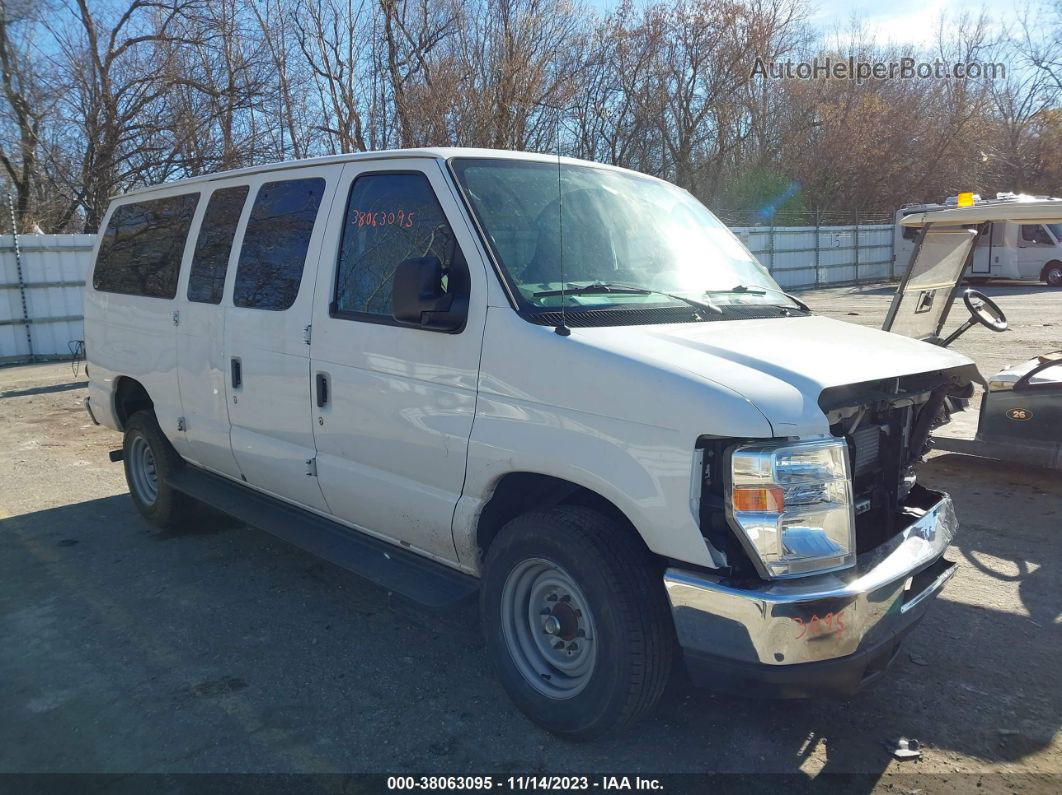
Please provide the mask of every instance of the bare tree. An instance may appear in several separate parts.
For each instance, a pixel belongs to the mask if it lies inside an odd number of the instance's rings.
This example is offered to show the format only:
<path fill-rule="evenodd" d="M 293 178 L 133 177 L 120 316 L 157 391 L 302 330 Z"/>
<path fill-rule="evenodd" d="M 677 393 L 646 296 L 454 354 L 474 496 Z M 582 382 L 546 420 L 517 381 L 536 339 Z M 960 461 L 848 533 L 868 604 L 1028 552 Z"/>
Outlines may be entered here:
<path fill-rule="evenodd" d="M 438 120 L 418 104 L 417 100 L 432 95 L 436 88 L 433 79 L 432 52 L 451 36 L 458 27 L 458 5 L 444 0 L 379 0 L 385 49 L 386 74 L 401 142 L 406 146 L 417 146 L 432 143 Z"/>
<path fill-rule="evenodd" d="M 294 12 L 293 19 L 299 49 L 311 71 L 323 117 L 317 128 L 326 135 L 328 149 L 333 153 L 341 152 L 364 151 L 368 149 L 366 130 L 366 114 L 373 100 L 370 86 L 360 79 L 359 69 L 371 68 L 372 59 L 371 17 L 374 9 L 363 0 L 301 0 Z"/>
<path fill-rule="evenodd" d="M 7 178 L 14 189 L 16 225 L 22 230 L 33 224 L 34 199 L 37 191 L 39 143 L 42 124 L 50 109 L 51 99 L 42 89 L 39 79 L 37 61 L 31 53 L 20 27 L 34 27 L 29 4 L 19 4 L 4 0 L 0 0 L 0 81 L 2 85 L 4 105 L 1 118 L 6 129 L 0 141 L 0 160 Z"/>
<path fill-rule="evenodd" d="M 189 174 L 228 169 L 250 164 L 274 153 L 261 151 L 262 144 L 252 132 L 251 118 L 264 112 L 264 104 L 274 91 L 274 84 L 271 52 L 258 27 L 241 14 L 242 3 L 237 0 L 213 0 L 193 16 L 189 15 L 182 22 L 188 40 L 195 43 L 175 46 L 171 58 L 166 59 L 176 74 L 167 77 L 175 87 L 169 101 L 177 143 L 184 147 L 183 166 Z"/>
<path fill-rule="evenodd" d="M 80 142 L 78 183 L 71 186 L 70 215 L 83 205 L 86 231 L 96 231 L 111 195 L 117 188 L 167 178 L 173 171 L 173 146 L 167 139 L 160 114 L 168 91 L 174 86 L 160 75 L 174 73 L 163 60 L 169 49 L 160 45 L 196 44 L 178 31 L 180 20 L 196 8 L 199 0 L 132 0 L 105 19 L 91 11 L 87 0 L 75 0 L 73 25 L 56 31 L 59 54 L 55 59 L 61 78 L 67 122 L 76 125 Z"/>
<path fill-rule="evenodd" d="M 49 229 L 97 228 L 112 193 L 170 178 L 316 154 L 424 145 L 465 145 L 571 153 L 673 179 L 716 206 L 797 193 L 802 205 L 826 213 L 885 211 L 904 201 L 934 198 L 961 189 L 1062 191 L 1062 0 L 1056 0 L 1051 15 L 1026 10 L 1007 37 L 984 15 L 943 17 L 931 48 L 879 42 L 857 25 L 832 40 L 805 23 L 807 0 L 625 0 L 603 17 L 581 0 L 54 0 L 58 13 L 42 13 L 28 0 L 0 0 L 0 178 L 17 197 L 21 226 L 45 221 Z M 894 80 L 752 80 L 754 62 L 851 56 L 859 60 L 1003 61 L 1010 66 L 1006 79 Z"/>

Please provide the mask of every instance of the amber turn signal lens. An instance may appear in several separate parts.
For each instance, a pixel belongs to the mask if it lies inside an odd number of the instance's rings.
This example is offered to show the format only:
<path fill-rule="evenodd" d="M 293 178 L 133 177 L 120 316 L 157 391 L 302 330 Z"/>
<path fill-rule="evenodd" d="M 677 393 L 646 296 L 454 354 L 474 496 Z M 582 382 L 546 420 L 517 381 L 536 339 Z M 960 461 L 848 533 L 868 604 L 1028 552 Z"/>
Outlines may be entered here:
<path fill-rule="evenodd" d="M 782 488 L 777 486 L 763 488 L 759 487 L 738 487 L 734 489 L 732 501 L 734 512 L 758 512 L 781 513 L 784 509 L 784 493 Z"/>

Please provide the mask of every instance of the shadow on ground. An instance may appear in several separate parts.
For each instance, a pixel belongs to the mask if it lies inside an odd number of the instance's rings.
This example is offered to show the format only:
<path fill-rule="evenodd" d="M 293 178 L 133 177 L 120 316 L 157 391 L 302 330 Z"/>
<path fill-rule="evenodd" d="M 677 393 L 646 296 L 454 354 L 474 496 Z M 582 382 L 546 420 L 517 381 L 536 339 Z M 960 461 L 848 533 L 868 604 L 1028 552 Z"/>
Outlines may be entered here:
<path fill-rule="evenodd" d="M 944 773 L 1030 759 L 1052 741 L 1060 712 L 1057 678 L 1058 521 L 1043 517 L 1018 531 L 988 529 L 992 514 L 981 514 L 957 541 L 963 567 L 902 652 L 895 670 L 879 685 L 847 701 L 773 702 L 727 698 L 675 688 L 655 718 L 620 737 L 580 746 L 561 742 L 532 726 L 515 710 L 487 670 L 474 606 L 443 613 L 426 612 L 251 528 L 216 519 L 186 533 L 161 533 L 142 522 L 125 494 L 0 520 L 0 623 L 6 642 L 0 646 L 0 713 L 16 718 L 0 722 L 0 771 L 433 771 L 451 773 L 727 772 L 858 773 L 849 790 L 869 790 L 892 761 L 886 745 L 900 735 L 921 740 L 926 758 L 903 769 Z M 987 576 L 997 588 L 1016 590 L 1015 605 L 978 604 L 978 582 Z M 939 487 L 956 478 L 956 463 L 934 458 L 925 475 Z"/>

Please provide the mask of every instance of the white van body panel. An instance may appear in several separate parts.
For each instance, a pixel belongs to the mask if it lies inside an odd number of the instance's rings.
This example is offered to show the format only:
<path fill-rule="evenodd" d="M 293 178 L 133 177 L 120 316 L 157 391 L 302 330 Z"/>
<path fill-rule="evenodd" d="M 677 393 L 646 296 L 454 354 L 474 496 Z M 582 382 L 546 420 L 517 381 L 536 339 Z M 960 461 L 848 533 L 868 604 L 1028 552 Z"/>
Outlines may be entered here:
<path fill-rule="evenodd" d="M 228 383 L 231 445 L 236 461 L 247 482 L 269 493 L 325 513 L 329 509 L 316 478 L 307 474 L 316 455 L 313 427 L 308 328 L 312 321 L 312 306 L 328 212 L 343 168 L 339 164 L 323 167 L 292 169 L 279 174 L 266 173 L 249 179 L 251 206 L 261 186 L 269 182 L 322 178 L 325 185 L 306 256 L 300 288 L 293 304 L 282 312 L 235 306 L 230 299 L 225 305 L 225 361 L 239 358 L 243 386 L 234 390 L 230 375 Z M 233 248 L 241 247 L 250 218 L 243 216 Z"/>
<path fill-rule="evenodd" d="M 120 424 L 114 408 L 117 380 L 124 376 L 140 382 L 151 396 L 160 425 L 182 456 L 190 452 L 186 442 L 177 431 L 177 423 L 182 411 L 178 379 L 176 329 L 174 314 L 178 309 L 177 300 L 98 291 L 92 287 L 92 274 L 88 275 L 84 294 L 85 336 L 86 353 L 91 365 L 89 396 L 95 411 L 99 406 L 99 422 L 117 429 Z M 175 186 L 154 193 L 151 199 L 157 199 L 200 192 L 196 186 Z M 113 201 L 101 223 L 101 229 L 106 229 L 115 209 L 134 200 L 125 197 Z M 188 269 L 192 245 L 190 239 L 185 245 L 181 263 L 181 273 Z M 103 238 L 100 234 L 94 247 L 93 262 L 98 253 Z"/>
<path fill-rule="evenodd" d="M 464 481 L 464 464 L 476 406 L 476 389 L 486 311 L 486 268 L 473 233 L 449 188 L 438 160 L 419 160 L 356 162 L 345 167 L 330 214 L 328 244 L 321 258 L 312 325 L 312 376 L 325 375 L 330 385 L 326 406 L 313 405 L 318 481 L 332 512 L 340 520 L 451 562 L 458 560 L 450 524 Z M 396 171 L 423 173 L 433 189 L 468 264 L 471 298 L 465 328 L 454 335 L 330 315 L 335 284 L 342 227 L 346 221 L 348 197 L 355 180 L 362 175 Z"/>
<path fill-rule="evenodd" d="M 463 564 L 476 565 L 474 519 L 502 476 L 513 471 L 542 474 L 564 479 L 602 495 L 623 512 L 655 552 L 706 565 L 713 565 L 690 504 L 694 451 L 698 435 L 711 433 L 712 421 L 736 434 L 767 438 L 772 435 L 768 420 L 747 399 L 719 383 L 708 381 L 668 362 L 650 363 L 649 358 L 608 350 L 600 342 L 611 329 L 574 328 L 568 338 L 557 335 L 552 327 L 529 324 L 508 308 L 490 308 L 485 333 L 476 418 L 469 449 L 468 471 L 462 503 L 455 520 L 455 540 Z M 643 338 L 649 327 L 626 328 L 627 333 Z"/>
<path fill-rule="evenodd" d="M 1041 280 L 1046 265 L 1050 262 L 1062 261 L 1062 246 L 1054 235 L 1050 226 L 1044 225 L 1036 225 L 1044 238 L 1043 242 L 1026 240 L 1018 224 L 1008 224 L 1014 227 L 1017 244 L 1016 264 L 1017 278 L 1025 280 Z"/>
<path fill-rule="evenodd" d="M 231 399 L 227 389 L 228 367 L 224 352 L 225 303 L 230 302 L 239 249 L 234 243 L 231 250 L 221 305 L 188 301 L 188 284 L 191 267 L 182 269 L 177 294 L 179 321 L 177 328 L 177 353 L 184 429 L 178 435 L 185 440 L 185 457 L 191 462 L 215 472 L 240 479 L 241 474 L 231 448 L 229 406 Z M 233 185 L 221 183 L 201 195 L 188 245 L 193 257 L 202 221 L 213 193 Z M 248 192 L 237 233 L 246 222 L 253 196 Z"/>
<path fill-rule="evenodd" d="M 820 316 L 594 329 L 587 330 L 591 343 L 609 352 L 653 362 L 668 362 L 670 367 L 688 372 L 716 386 L 725 385 L 755 406 L 770 423 L 773 437 L 813 436 L 830 433 L 817 399 L 826 388 L 960 366 L 969 362 L 962 354 L 890 333 Z M 700 433 L 724 436 L 748 435 L 743 428 L 731 432 L 730 425 L 702 415 Z M 714 414 L 720 399 L 713 393 L 710 404 Z"/>
<path fill-rule="evenodd" d="M 552 475 L 582 485 L 609 499 L 631 520 L 653 552 L 707 566 L 713 565 L 689 503 L 695 444 L 701 435 L 730 438 L 815 437 L 831 433 L 817 400 L 825 388 L 960 366 L 969 362 L 963 355 L 903 337 L 818 316 L 718 322 L 572 329 L 570 337 L 557 336 L 552 327 L 531 325 L 506 308 L 489 310 L 480 377 L 480 396 L 470 445 L 465 497 L 455 519 L 455 541 L 463 563 L 475 560 L 474 520 L 503 474 L 515 471 Z"/>
<path fill-rule="evenodd" d="M 989 278 L 994 274 L 1017 274 L 1017 240 L 1018 228 L 1015 224 L 999 223 L 991 223 L 988 232 L 979 234 L 975 241 L 968 275 Z"/>

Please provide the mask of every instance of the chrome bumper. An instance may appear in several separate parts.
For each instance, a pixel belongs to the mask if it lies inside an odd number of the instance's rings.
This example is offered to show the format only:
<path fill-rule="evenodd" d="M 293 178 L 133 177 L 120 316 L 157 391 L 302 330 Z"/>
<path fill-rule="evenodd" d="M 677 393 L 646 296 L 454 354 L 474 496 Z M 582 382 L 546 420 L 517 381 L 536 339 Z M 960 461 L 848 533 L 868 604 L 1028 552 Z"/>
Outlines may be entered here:
<path fill-rule="evenodd" d="M 757 584 L 754 588 L 744 588 L 700 572 L 669 568 L 664 577 L 678 638 L 687 654 L 707 656 L 733 666 L 785 668 L 804 663 L 817 663 L 883 649 L 893 654 L 901 636 L 920 619 L 932 598 L 955 572 L 954 565 L 942 559 L 958 525 L 950 496 L 916 487 L 926 508 L 907 508 L 912 523 L 887 543 L 859 557 L 854 569 L 827 575 Z"/>

